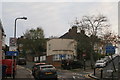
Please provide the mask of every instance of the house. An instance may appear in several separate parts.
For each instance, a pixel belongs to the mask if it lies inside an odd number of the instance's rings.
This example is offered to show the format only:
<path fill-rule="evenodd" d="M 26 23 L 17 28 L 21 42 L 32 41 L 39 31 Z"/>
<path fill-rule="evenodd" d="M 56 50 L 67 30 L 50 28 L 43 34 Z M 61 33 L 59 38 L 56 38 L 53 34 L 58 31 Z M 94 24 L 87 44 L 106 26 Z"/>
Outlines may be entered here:
<path fill-rule="evenodd" d="M 2 55 L 2 58 L 5 58 L 5 54 L 3 50 L 5 47 L 5 37 L 6 37 L 2 24 L 1 19 L 0 21 L 0 58 Z"/>
<path fill-rule="evenodd" d="M 48 64 L 52 64 L 57 67 L 60 67 L 61 65 L 61 61 L 64 60 L 74 60 L 75 56 L 76 58 L 77 52 L 76 53 L 77 42 L 73 39 L 64 39 L 58 38 L 56 39 L 52 39 L 48 41 L 47 42 L 47 62 Z"/>
<path fill-rule="evenodd" d="M 74 25 L 73 25 L 71 29 L 67 30 L 69 31 L 67 32 L 63 35 L 59 37 L 62 39 L 73 39 L 77 41 L 77 59 L 80 59 L 78 60 L 82 59 L 84 54 L 86 54 L 86 58 L 89 57 L 90 57 L 90 38 L 86 35 L 84 30 L 78 30 L 78 27 Z"/>

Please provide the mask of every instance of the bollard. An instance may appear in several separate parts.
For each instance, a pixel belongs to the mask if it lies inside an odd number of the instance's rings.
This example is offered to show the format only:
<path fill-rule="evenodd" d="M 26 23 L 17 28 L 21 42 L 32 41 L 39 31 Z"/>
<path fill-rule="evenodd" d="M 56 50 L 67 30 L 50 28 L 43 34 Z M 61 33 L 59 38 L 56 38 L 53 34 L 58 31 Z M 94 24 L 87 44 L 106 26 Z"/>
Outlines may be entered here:
<path fill-rule="evenodd" d="M 118 64 L 118 80 L 120 80 L 120 61 Z"/>
<path fill-rule="evenodd" d="M 94 77 L 96 73 L 96 71 L 95 73 L 96 68 L 94 68 Z"/>
<path fill-rule="evenodd" d="M 111 74 L 112 74 L 112 80 L 114 80 L 114 75 L 113 74 L 114 70 Z"/>
<path fill-rule="evenodd" d="M 86 63 L 85 65 L 86 61 L 84 58 L 84 72 L 86 69 Z"/>
<path fill-rule="evenodd" d="M 103 79 L 103 69 L 101 69 L 101 80 Z"/>

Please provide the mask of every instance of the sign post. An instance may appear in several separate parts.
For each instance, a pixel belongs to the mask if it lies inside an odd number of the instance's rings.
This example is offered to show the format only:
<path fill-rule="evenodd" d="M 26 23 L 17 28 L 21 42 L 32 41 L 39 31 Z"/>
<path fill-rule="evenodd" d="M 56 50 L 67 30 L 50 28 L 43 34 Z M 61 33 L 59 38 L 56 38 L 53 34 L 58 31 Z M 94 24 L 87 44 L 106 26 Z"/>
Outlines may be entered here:
<path fill-rule="evenodd" d="M 10 42 L 10 47 L 8 52 L 6 52 L 7 57 L 8 56 L 12 56 L 12 59 L 14 62 L 12 62 L 12 66 L 13 75 L 12 75 L 14 80 L 15 76 L 15 72 L 14 68 L 15 66 L 13 64 L 15 61 L 15 56 L 18 56 L 17 47 L 17 40 L 15 36 L 14 38 L 12 37 L 11 36 L 10 40 L 9 44 Z M 15 64 L 16 64 L 17 63 L 15 63 Z"/>
<path fill-rule="evenodd" d="M 84 52 L 83 56 L 84 66 L 84 72 L 86 69 L 86 59 L 85 61 L 86 54 Z"/>
<path fill-rule="evenodd" d="M 107 46 L 106 47 L 106 54 L 110 54 L 112 59 L 112 63 L 114 68 L 115 73 L 116 71 L 116 70 L 113 60 L 112 54 L 115 54 L 115 47 L 111 45 Z"/>

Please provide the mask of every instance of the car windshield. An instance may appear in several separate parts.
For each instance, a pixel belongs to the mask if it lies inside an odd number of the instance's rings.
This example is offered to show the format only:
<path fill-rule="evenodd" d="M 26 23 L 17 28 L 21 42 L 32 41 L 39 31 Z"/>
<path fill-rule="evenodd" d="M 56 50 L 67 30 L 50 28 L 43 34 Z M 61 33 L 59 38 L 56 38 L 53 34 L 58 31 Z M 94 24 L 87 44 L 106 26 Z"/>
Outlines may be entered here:
<path fill-rule="evenodd" d="M 52 66 L 42 66 L 41 68 L 43 69 L 50 68 L 55 68 Z"/>
<path fill-rule="evenodd" d="M 96 62 L 98 63 L 103 63 L 104 61 L 103 60 L 99 60 L 99 61 Z"/>

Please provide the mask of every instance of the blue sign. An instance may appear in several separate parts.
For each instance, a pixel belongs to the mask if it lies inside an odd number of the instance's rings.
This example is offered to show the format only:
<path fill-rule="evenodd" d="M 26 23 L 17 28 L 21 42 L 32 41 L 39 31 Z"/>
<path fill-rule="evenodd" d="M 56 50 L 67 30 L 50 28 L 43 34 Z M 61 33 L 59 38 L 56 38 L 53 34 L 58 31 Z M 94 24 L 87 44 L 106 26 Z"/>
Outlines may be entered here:
<path fill-rule="evenodd" d="M 6 54 L 6 56 L 18 56 L 18 51 L 7 51 Z"/>
<path fill-rule="evenodd" d="M 115 47 L 111 45 L 110 46 L 106 46 L 106 53 L 110 54 L 108 53 L 110 53 L 114 54 L 115 52 Z"/>
<path fill-rule="evenodd" d="M 59 54 L 60 58 L 65 58 L 66 55 L 64 54 Z"/>

